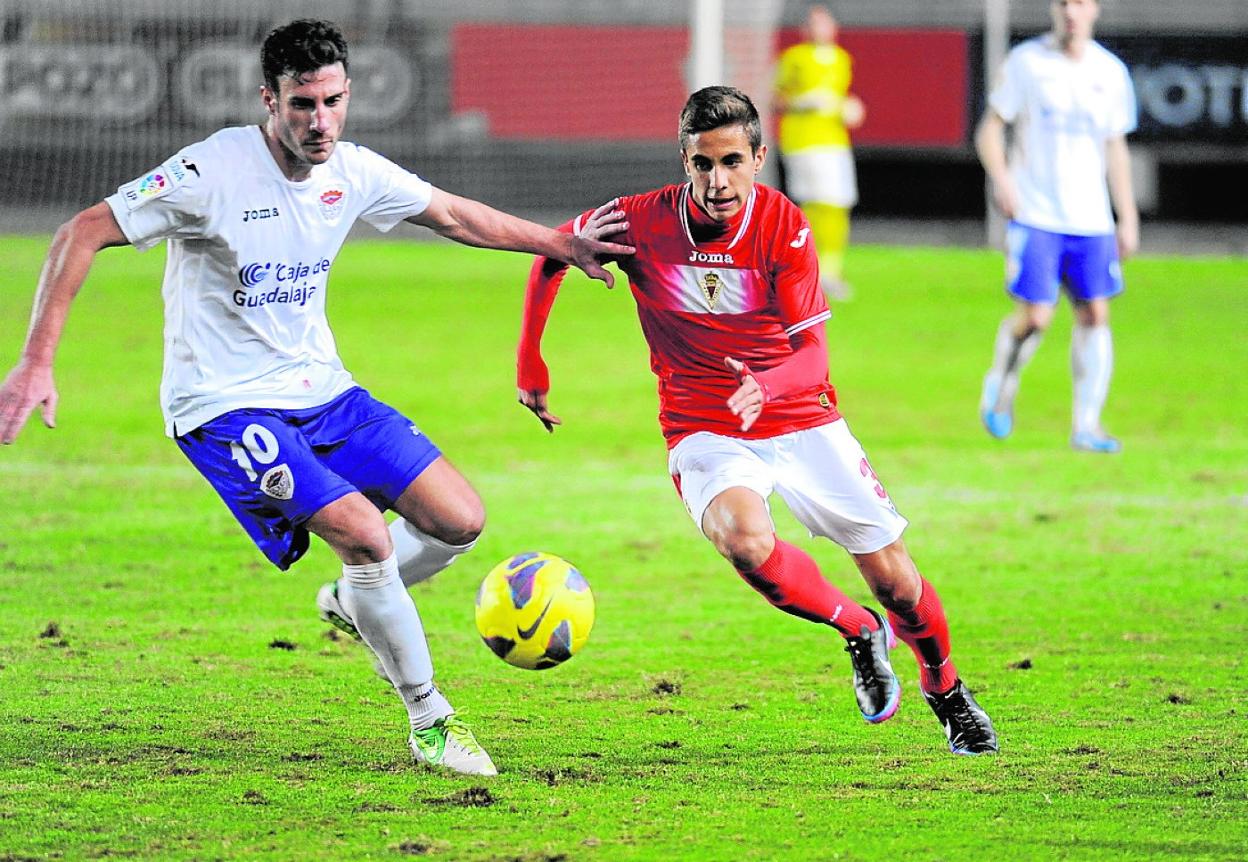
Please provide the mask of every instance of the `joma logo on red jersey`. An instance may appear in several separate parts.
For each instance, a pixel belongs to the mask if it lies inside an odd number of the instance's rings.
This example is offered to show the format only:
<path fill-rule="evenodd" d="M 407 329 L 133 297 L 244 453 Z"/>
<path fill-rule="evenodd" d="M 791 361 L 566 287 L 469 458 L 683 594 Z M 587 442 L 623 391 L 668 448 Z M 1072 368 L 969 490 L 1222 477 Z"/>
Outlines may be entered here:
<path fill-rule="evenodd" d="M 690 253 L 689 262 L 694 263 L 722 263 L 733 264 L 733 258 L 731 254 L 721 253 L 706 254 L 695 250 Z"/>

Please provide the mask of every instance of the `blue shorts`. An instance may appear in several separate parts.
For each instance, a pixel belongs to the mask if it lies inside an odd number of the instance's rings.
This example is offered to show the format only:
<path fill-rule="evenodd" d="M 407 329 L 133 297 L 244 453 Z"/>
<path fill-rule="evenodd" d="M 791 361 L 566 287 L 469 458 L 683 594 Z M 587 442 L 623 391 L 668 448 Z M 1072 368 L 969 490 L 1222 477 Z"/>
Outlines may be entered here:
<path fill-rule="evenodd" d="M 1083 302 L 1116 296 L 1124 290 L 1116 238 L 1113 234 L 1089 236 L 1053 233 L 1011 221 L 1007 228 L 1007 292 L 1016 299 L 1033 304 L 1055 304 L 1058 300 L 1059 287 L 1063 287 L 1073 300 Z"/>
<path fill-rule="evenodd" d="M 182 451 L 211 484 L 259 548 L 272 563 L 284 571 L 307 551 L 310 538 L 303 524 L 324 506 L 357 490 L 383 511 L 390 508 L 412 481 L 440 456 L 440 451 L 409 419 L 357 386 L 324 405 L 296 410 L 249 408 L 230 411 L 175 439 Z"/>

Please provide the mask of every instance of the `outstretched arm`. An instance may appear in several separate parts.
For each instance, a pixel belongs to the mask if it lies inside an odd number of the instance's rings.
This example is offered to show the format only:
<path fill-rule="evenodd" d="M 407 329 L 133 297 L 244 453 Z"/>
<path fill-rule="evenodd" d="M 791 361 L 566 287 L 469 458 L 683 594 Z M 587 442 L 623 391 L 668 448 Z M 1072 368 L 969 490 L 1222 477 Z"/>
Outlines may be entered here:
<path fill-rule="evenodd" d="M 560 285 L 567 270 L 567 264 L 539 256 L 532 265 L 526 290 L 520 340 L 517 350 L 517 400 L 536 415 L 548 432 L 553 432 L 554 426 L 562 424 L 561 420 L 550 412 L 547 399 L 550 386 L 548 368 L 541 354 L 541 339 Z M 571 223 L 560 227 L 570 230 Z"/>
<path fill-rule="evenodd" d="M 634 250 L 631 246 L 605 241 L 600 237 L 613 235 L 619 229 L 590 236 L 555 230 L 494 209 L 482 203 L 434 188 L 429 206 L 420 214 L 406 220 L 428 227 L 440 235 L 470 246 L 532 253 L 578 267 L 591 277 L 603 281 L 609 288 L 614 286 L 614 276 L 602 267 L 602 257 L 633 254 Z"/>
<path fill-rule="evenodd" d="M 532 265 L 526 289 L 520 339 L 517 351 L 517 400 L 535 414 L 549 433 L 562 421 L 550 412 L 547 399 L 550 387 L 548 367 L 541 355 L 541 339 L 560 285 L 567 270 L 567 264 L 559 260 L 539 255 Z M 615 209 L 619 199 L 601 205 L 584 219 L 566 223 L 558 228 L 558 232 L 572 235 L 579 222 L 575 235 L 585 238 L 596 238 L 621 232 L 629 228 L 623 213 Z"/>
<path fill-rule="evenodd" d="M 70 305 L 83 283 L 96 253 L 103 248 L 128 244 L 108 204 L 102 202 L 81 212 L 58 229 L 53 239 L 38 281 L 28 333 L 19 361 L 0 384 L 0 443 L 9 444 L 13 442 L 35 408 L 40 407 L 44 424 L 50 428 L 55 427 L 55 414 L 58 398 L 52 374 L 53 359 L 62 334 Z"/>

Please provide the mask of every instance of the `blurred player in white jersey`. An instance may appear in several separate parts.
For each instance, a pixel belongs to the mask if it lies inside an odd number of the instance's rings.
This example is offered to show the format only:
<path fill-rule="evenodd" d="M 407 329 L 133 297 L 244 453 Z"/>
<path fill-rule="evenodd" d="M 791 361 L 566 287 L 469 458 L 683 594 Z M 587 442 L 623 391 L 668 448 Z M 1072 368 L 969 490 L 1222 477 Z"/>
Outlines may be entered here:
<path fill-rule="evenodd" d="M 0 442 L 11 444 L 36 406 L 52 428 L 58 398 L 52 375 L 53 358 L 70 305 L 99 249 L 130 244 L 141 250 L 169 241 L 164 283 L 165 351 L 161 398 L 167 433 L 208 480 L 263 553 L 283 571 L 306 552 L 310 532 L 322 537 L 341 558 L 343 575 L 316 597 L 321 615 L 370 646 L 409 711 L 411 749 L 417 761 L 469 773 L 495 775 L 495 766 L 433 682 L 433 666 L 419 616 L 406 587 L 443 569 L 473 546 L 484 524 L 484 507 L 472 487 L 410 419 L 367 394 L 343 367 L 325 313 L 325 291 L 334 258 L 357 218 L 385 232 L 405 220 L 467 245 L 548 255 L 611 283 L 597 255 L 629 253 L 625 246 L 564 234 L 447 193 L 368 149 L 341 140 L 349 102 L 348 49 L 341 32 L 327 21 L 299 20 L 271 31 L 262 47 L 264 125 L 228 128 L 183 149 L 166 162 L 74 217 L 57 231 L 39 280 L 29 333 L 19 361 L 0 386 Z M 382 513 L 388 508 L 401 516 L 387 527 Z"/>
<path fill-rule="evenodd" d="M 1139 218 L 1131 180 L 1130 159 L 1125 136 L 1136 128 L 1136 102 L 1126 65 L 1091 38 L 1100 10 L 1098 0 L 1051 0 L 1053 31 L 1017 45 L 1009 54 L 976 134 L 976 149 L 991 182 L 995 204 L 1010 221 L 1007 230 L 1007 289 L 1018 308 L 999 325 L 992 364 L 983 382 L 979 414 L 989 434 L 1002 440 L 1013 430 L 1013 408 L 1022 369 L 1035 352 L 1052 319 L 1060 288 L 1067 291 L 1076 314 L 1071 349 L 1073 396 L 1072 447 L 1081 451 L 1113 453 L 1121 450 L 1119 441 L 1105 432 L 1100 420 L 1112 373 L 1113 355 L 1109 321 L 1109 299 L 1123 291 L 1120 262 L 1138 249 Z M 1007 160 L 1005 127 L 1013 127 L 1013 148 Z"/>

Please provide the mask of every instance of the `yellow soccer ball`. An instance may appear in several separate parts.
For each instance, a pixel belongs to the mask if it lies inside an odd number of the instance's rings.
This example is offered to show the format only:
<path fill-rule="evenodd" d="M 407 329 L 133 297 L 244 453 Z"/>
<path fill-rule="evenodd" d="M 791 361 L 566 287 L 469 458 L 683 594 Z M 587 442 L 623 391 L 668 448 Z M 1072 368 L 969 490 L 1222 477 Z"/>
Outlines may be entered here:
<path fill-rule="evenodd" d="M 550 553 L 528 552 L 511 556 L 494 567 L 481 583 L 476 599 L 475 616 L 477 628 L 486 645 L 507 663 L 524 669 L 545 669 L 561 664 L 581 649 L 587 640 L 595 618 L 595 602 L 587 581 L 579 571 L 564 559 Z"/>

